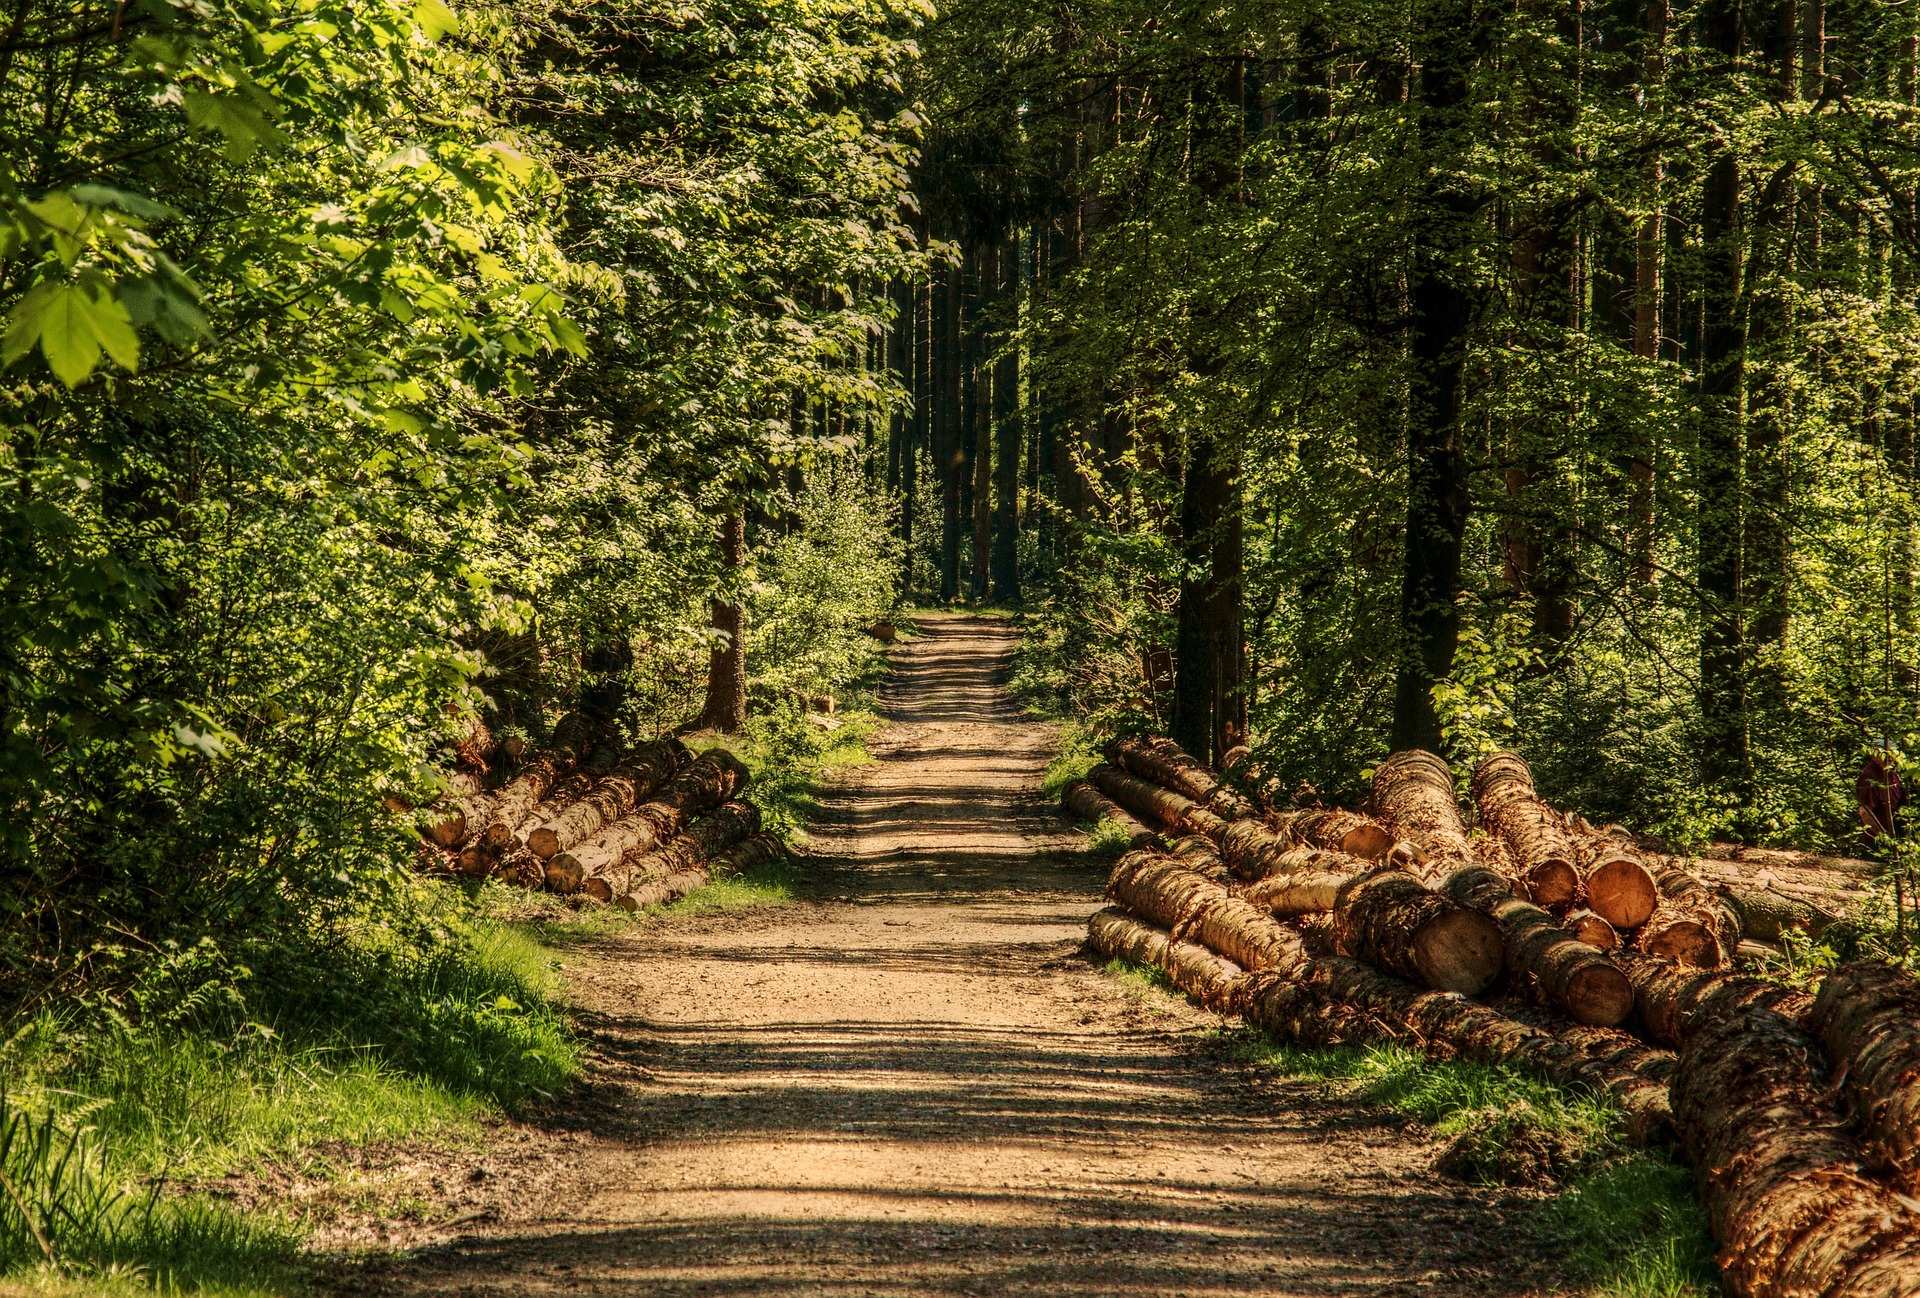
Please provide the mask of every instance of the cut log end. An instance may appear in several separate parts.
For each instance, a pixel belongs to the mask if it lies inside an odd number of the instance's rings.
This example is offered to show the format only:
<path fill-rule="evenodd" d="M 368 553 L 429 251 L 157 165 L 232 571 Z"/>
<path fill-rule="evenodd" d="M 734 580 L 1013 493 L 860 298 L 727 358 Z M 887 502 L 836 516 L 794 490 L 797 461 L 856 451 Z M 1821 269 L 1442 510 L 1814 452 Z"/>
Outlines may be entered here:
<path fill-rule="evenodd" d="M 1589 908 L 1619 930 L 1638 928 L 1651 917 L 1659 901 L 1659 894 L 1651 875 L 1644 865 L 1628 857 L 1616 856 L 1601 862 L 1589 873 L 1586 882 Z"/>
<path fill-rule="evenodd" d="M 528 849 L 538 858 L 544 861 L 553 857 L 563 848 L 559 834 L 553 828 L 543 825 L 535 828 L 529 832 L 526 842 Z"/>
<path fill-rule="evenodd" d="M 1527 870 L 1525 882 L 1528 894 L 1535 904 L 1544 907 L 1559 907 L 1573 904 L 1579 897 L 1580 878 L 1571 861 L 1555 856 L 1550 856 L 1537 861 Z"/>
<path fill-rule="evenodd" d="M 1485 990 L 1499 976 L 1505 960 L 1506 945 L 1498 924 L 1482 913 L 1465 909 L 1450 909 L 1440 913 L 1422 927 L 1412 940 L 1413 958 L 1429 987 L 1474 996 Z"/>
<path fill-rule="evenodd" d="M 1631 984 L 1625 973 L 1609 961 L 1594 960 L 1571 974 L 1567 981 L 1566 992 L 1567 1012 L 1576 1022 L 1591 1026 L 1612 1027 L 1624 1022 L 1634 1007 L 1634 997 Z"/>
<path fill-rule="evenodd" d="M 1341 837 L 1339 850 L 1353 856 L 1370 861 L 1384 860 L 1395 847 L 1394 837 L 1384 826 L 1371 822 L 1353 827 Z"/>
<path fill-rule="evenodd" d="M 1607 951 L 1617 949 L 1620 944 L 1618 932 L 1607 920 L 1591 911 L 1583 909 L 1571 912 L 1564 919 L 1563 923 L 1568 933 L 1577 940 L 1598 950 Z"/>
<path fill-rule="evenodd" d="M 1691 919 L 1676 919 L 1650 928 L 1643 933 L 1640 945 L 1643 952 L 1664 958 L 1683 966 L 1704 969 L 1716 968 L 1722 963 L 1723 953 L 1719 944 L 1706 926 Z"/>
<path fill-rule="evenodd" d="M 602 902 L 610 902 L 614 900 L 613 890 L 608 880 L 598 876 L 584 878 L 579 885 L 580 893 L 594 900 Z"/>

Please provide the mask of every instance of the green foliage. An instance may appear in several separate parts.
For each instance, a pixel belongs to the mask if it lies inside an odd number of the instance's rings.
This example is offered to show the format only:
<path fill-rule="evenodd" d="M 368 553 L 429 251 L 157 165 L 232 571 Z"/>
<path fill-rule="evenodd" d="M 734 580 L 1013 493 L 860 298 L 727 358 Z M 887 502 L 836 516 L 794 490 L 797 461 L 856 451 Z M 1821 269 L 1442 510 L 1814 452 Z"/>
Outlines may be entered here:
<path fill-rule="evenodd" d="M 1165 994 L 1179 996 L 1178 990 L 1164 971 L 1156 966 L 1139 964 L 1125 959 L 1113 959 L 1101 968 L 1103 972 L 1131 995 L 1141 997 Z"/>
<path fill-rule="evenodd" d="M 1619 1157 L 1575 1179 L 1565 1191 L 1544 1205 L 1539 1219 L 1543 1236 L 1588 1298 L 1714 1298 L 1722 1292 L 1710 1237 L 1695 1193 L 1690 1170 L 1654 1152 Z"/>
<path fill-rule="evenodd" d="M 1057 801 L 1067 786 L 1086 775 L 1088 771 L 1101 762 L 1098 742 L 1086 727 L 1073 720 L 1061 723 L 1058 752 L 1044 772 L 1041 783 L 1041 793 L 1048 801 Z"/>

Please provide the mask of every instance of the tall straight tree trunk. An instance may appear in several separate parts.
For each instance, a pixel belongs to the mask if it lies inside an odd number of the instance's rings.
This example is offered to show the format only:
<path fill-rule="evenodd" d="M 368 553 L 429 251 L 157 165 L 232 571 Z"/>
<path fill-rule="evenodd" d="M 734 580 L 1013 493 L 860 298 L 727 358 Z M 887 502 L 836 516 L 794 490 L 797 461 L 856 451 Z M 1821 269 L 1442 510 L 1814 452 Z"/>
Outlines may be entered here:
<path fill-rule="evenodd" d="M 1734 794 L 1744 806 L 1752 800 L 1752 785 L 1741 572 L 1741 444 L 1746 338 L 1741 312 L 1741 182 L 1737 159 L 1724 141 L 1713 146 L 1704 187 L 1701 228 L 1705 319 L 1702 338 L 1701 429 L 1697 475 L 1700 496 L 1699 529 L 1701 767 L 1709 784 Z M 1740 0 L 1712 0 L 1705 12 L 1706 43 L 1721 59 L 1725 75 L 1732 76 L 1741 49 Z"/>
<path fill-rule="evenodd" d="M 1744 471 L 1747 497 L 1743 511 L 1742 598 L 1748 613 L 1748 652 L 1755 656 L 1748 689 L 1762 691 L 1771 706 L 1780 704 L 1783 686 L 1779 656 L 1784 649 L 1788 623 L 1790 537 L 1788 527 L 1790 485 L 1787 461 L 1787 436 L 1793 415 L 1785 343 L 1792 335 L 1791 283 L 1794 271 L 1798 186 L 1790 166 L 1770 178 L 1761 198 L 1759 238 L 1747 296 L 1750 320 L 1748 350 L 1762 365 L 1753 387 L 1747 424 Z M 1780 99 L 1789 105 L 1799 98 L 1798 0 L 1779 0 Z"/>
<path fill-rule="evenodd" d="M 990 367 L 986 364 L 989 287 L 997 272 L 998 258 L 993 248 L 984 246 L 973 253 L 975 296 L 968 338 L 968 394 L 970 441 L 972 547 L 970 570 L 970 595 L 976 600 L 985 600 L 989 587 L 992 511 L 992 466 L 993 434 L 989 393 Z"/>
<path fill-rule="evenodd" d="M 936 455 L 942 494 L 942 525 L 940 563 L 940 598 L 945 603 L 958 598 L 961 521 L 961 474 L 964 464 L 961 419 L 964 364 L 961 343 L 961 288 L 959 268 L 948 268 L 943 277 L 941 337 L 933 358 L 941 377 L 939 409 L 941 434 Z"/>
<path fill-rule="evenodd" d="M 720 545 L 723 584 L 711 603 L 711 628 L 717 635 L 710 656 L 705 704 L 698 722 L 700 728 L 735 734 L 744 727 L 747 715 L 746 620 L 742 588 L 746 555 L 744 507 L 731 505 L 721 522 Z"/>
<path fill-rule="evenodd" d="M 1656 151 L 1646 159 L 1644 180 L 1650 208 L 1637 224 L 1635 247 L 1635 279 L 1632 354 L 1645 363 L 1659 360 L 1661 346 L 1665 239 L 1662 191 L 1665 181 L 1664 162 Z M 1651 587 L 1657 575 L 1654 553 L 1656 530 L 1656 485 L 1654 465 L 1658 433 L 1652 418 L 1637 419 L 1630 462 L 1627 546 L 1634 578 L 1643 587 Z M 1666 45 L 1669 21 L 1668 0 L 1646 0 L 1642 92 L 1649 95 L 1664 82 Z"/>
<path fill-rule="evenodd" d="M 912 595 L 915 566 L 915 523 L 918 510 L 919 458 L 921 449 L 928 446 L 933 404 L 931 359 L 933 318 L 932 286 L 929 280 L 916 283 L 912 289 L 911 323 L 912 339 L 911 390 L 913 403 L 902 464 L 902 573 L 900 587 L 903 594 Z"/>
<path fill-rule="evenodd" d="M 1023 433 L 1019 399 L 1019 357 L 1012 344 L 1018 324 L 1017 314 L 1022 274 L 1021 246 L 1017 235 L 1008 235 L 1000 249 L 1000 299 L 1004 323 L 1003 348 L 994 368 L 992 408 L 995 434 L 991 572 L 993 598 L 1011 604 L 1020 599 L 1017 557 L 1020 525 L 1019 503 Z"/>
<path fill-rule="evenodd" d="M 1237 432 L 1220 428 L 1216 417 L 1190 430 L 1183 471 L 1180 519 L 1182 574 L 1177 611 L 1171 733 L 1190 752 L 1216 763 L 1247 735 L 1243 597 L 1244 541 Z M 1203 215 L 1209 207 L 1236 200 L 1244 125 L 1244 61 L 1234 60 L 1219 77 L 1196 88 L 1193 200 Z M 1191 363 L 1195 373 L 1215 383 L 1225 369 L 1215 339 L 1203 335 Z M 1200 328 L 1218 328 L 1218 322 L 1203 320 Z"/>
<path fill-rule="evenodd" d="M 1416 35 L 1418 136 L 1425 170 L 1416 202 L 1422 210 L 1424 236 L 1416 241 L 1411 258 L 1408 324 L 1410 375 L 1406 441 L 1407 469 L 1406 525 L 1400 612 L 1403 647 L 1397 677 L 1392 733 L 1393 748 L 1440 748 L 1443 738 L 1432 689 L 1450 675 L 1458 643 L 1461 558 L 1471 505 L 1461 419 L 1468 335 L 1476 305 L 1456 276 L 1469 273 L 1463 261 L 1477 204 L 1455 175 L 1466 126 L 1463 117 L 1476 23 L 1474 6 L 1456 1 L 1436 6 Z"/>

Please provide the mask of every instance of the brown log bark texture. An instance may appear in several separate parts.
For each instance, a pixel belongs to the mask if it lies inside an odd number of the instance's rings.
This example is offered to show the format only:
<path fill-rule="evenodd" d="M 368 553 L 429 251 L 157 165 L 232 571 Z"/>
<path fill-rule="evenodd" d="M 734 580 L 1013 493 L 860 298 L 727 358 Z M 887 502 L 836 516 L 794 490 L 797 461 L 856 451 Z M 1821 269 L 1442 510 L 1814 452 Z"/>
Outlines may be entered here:
<path fill-rule="evenodd" d="M 1339 851 L 1371 861 L 1385 860 L 1394 846 L 1394 837 L 1390 830 L 1372 817 L 1356 812 L 1339 809 L 1311 809 L 1280 813 L 1271 818 L 1270 824 L 1275 831 L 1292 841 L 1315 847 Z"/>
<path fill-rule="evenodd" d="M 1372 813 L 1403 837 L 1412 841 L 1429 858 L 1453 858 L 1461 862 L 1474 859 L 1466 824 L 1455 798 L 1450 768 L 1439 756 L 1421 749 L 1409 749 L 1390 755 L 1375 772 L 1372 793 Z"/>
<path fill-rule="evenodd" d="M 1107 745 L 1108 760 L 1130 772 L 1185 797 L 1223 819 L 1232 820 L 1257 815 L 1257 810 L 1249 799 L 1222 781 L 1216 773 L 1195 759 L 1171 739 L 1161 737 L 1118 738 Z"/>
<path fill-rule="evenodd" d="M 1656 909 L 1637 935 L 1637 947 L 1645 953 L 1697 968 L 1712 969 L 1731 963 L 1741 937 L 1738 918 L 1729 904 L 1709 886 L 1690 873 L 1657 858 L 1647 863 L 1662 897 Z"/>
<path fill-rule="evenodd" d="M 1088 928 L 1089 947 L 1102 956 L 1153 967 L 1163 972 L 1180 990 L 1212 1009 L 1227 1005 L 1246 971 L 1197 943 L 1176 940 L 1165 930 L 1144 923 L 1117 907 L 1106 908 L 1090 918 Z"/>
<path fill-rule="evenodd" d="M 1087 780 L 1081 779 L 1068 784 L 1062 792 L 1061 805 L 1066 812 L 1079 820 L 1099 825 L 1111 822 L 1124 832 L 1129 849 L 1149 843 L 1157 837 L 1156 833 Z"/>
<path fill-rule="evenodd" d="M 1200 809 L 1192 799 L 1114 765 L 1104 764 L 1090 770 L 1087 778 L 1100 791 L 1147 825 L 1178 832 L 1186 827 L 1189 816 Z"/>
<path fill-rule="evenodd" d="M 1501 971 L 1503 953 L 1499 932 L 1485 918 L 1448 901 L 1403 872 L 1332 853 L 1297 847 L 1292 856 L 1268 857 L 1269 870 L 1261 885 L 1269 889 L 1285 878 L 1304 879 L 1331 873 L 1345 876 L 1330 900 L 1336 941 L 1343 951 L 1434 988 L 1471 994 L 1484 990 Z M 1123 857 L 1110 878 L 1108 893 L 1137 915 L 1159 922 L 1177 934 L 1192 936 L 1247 969 L 1266 968 L 1257 952 L 1298 941 L 1298 936 L 1277 923 L 1269 909 L 1196 871 L 1195 866 L 1209 864 L 1196 853 L 1183 857 L 1143 850 Z"/>
<path fill-rule="evenodd" d="M 1511 855 L 1528 899 L 1543 907 L 1578 905 L 1583 899 L 1583 882 L 1577 869 L 1578 850 L 1557 814 L 1538 797 L 1529 767 L 1517 754 L 1503 752 L 1490 755 L 1477 766 L 1470 785 L 1482 823 L 1505 845 Z"/>
<path fill-rule="evenodd" d="M 1682 1046 L 1708 1023 L 1759 1008 L 1773 1012 L 1796 1024 L 1804 1020 L 1812 1004 L 1808 994 L 1744 975 L 1691 968 L 1660 959 L 1642 958 L 1628 964 L 1640 1027 L 1653 1040 L 1671 1046 Z"/>
<path fill-rule="evenodd" d="M 1902 970 L 1875 962 L 1843 965 L 1826 976 L 1811 1009 L 1808 1022 L 1823 1043 L 1859 1119 L 1868 1154 L 1891 1168 L 1908 1194 L 1920 1192 L 1920 984 Z"/>
<path fill-rule="evenodd" d="M 1602 951 L 1612 951 L 1619 948 L 1620 940 L 1617 932 L 1611 924 L 1602 917 L 1587 909 L 1575 909 L 1562 917 L 1562 925 L 1568 933 L 1578 941 Z"/>
<path fill-rule="evenodd" d="M 636 911 L 676 901 L 714 880 L 738 874 L 783 858 L 786 854 L 785 846 L 776 836 L 766 833 L 755 833 L 734 844 L 710 860 L 686 867 L 640 884 L 614 899 L 615 904 L 628 911 Z"/>
<path fill-rule="evenodd" d="M 579 798 L 543 817 L 525 836 L 526 845 L 541 861 L 587 840 L 606 826 L 637 809 L 642 801 L 660 787 L 690 759 L 684 746 L 677 741 L 660 741 L 640 746 L 597 779 Z"/>
<path fill-rule="evenodd" d="M 600 900 L 612 901 L 629 894 L 646 883 L 695 868 L 759 830 L 760 820 L 758 809 L 745 802 L 731 802 L 688 823 L 683 832 L 653 846 L 631 850 L 615 863 L 583 879 L 582 889 Z"/>
<path fill-rule="evenodd" d="M 429 829 L 435 841 L 446 847 L 461 847 L 497 822 L 505 825 L 509 833 L 568 771 L 587 755 L 597 735 L 593 721 L 582 712 L 570 713 L 555 725 L 549 746 L 525 765 L 517 776 L 497 790 L 473 794 L 455 803 L 450 813 Z"/>
<path fill-rule="evenodd" d="M 1633 992 L 1626 974 L 1609 956 L 1571 935 L 1552 914 L 1515 895 L 1508 881 L 1485 867 L 1467 866 L 1450 873 L 1441 889 L 1459 904 L 1483 912 L 1497 923 L 1505 940 L 1507 966 L 1517 982 L 1542 1003 L 1565 1013 L 1577 1023 L 1592 1026 L 1614 1026 L 1624 1021 L 1633 1009 Z"/>
<path fill-rule="evenodd" d="M 1672 1088 L 1676 1123 L 1699 1178 L 1724 1277 L 1740 1298 L 1912 1298 L 1920 1293 L 1920 1216 L 1906 1200 L 1862 1172 L 1859 1149 L 1826 1101 L 1825 1062 L 1814 1042 L 1783 1015 L 1754 1002 L 1706 1018 L 1682 1049 Z"/>

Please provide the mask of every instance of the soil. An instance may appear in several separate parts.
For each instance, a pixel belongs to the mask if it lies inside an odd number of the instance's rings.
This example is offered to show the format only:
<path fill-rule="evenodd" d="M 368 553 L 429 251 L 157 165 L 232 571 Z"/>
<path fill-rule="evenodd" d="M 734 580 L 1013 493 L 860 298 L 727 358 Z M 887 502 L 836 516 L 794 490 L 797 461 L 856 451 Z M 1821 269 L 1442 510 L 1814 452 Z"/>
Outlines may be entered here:
<path fill-rule="evenodd" d="M 556 1115 L 509 1126 L 489 1148 L 415 1166 L 430 1223 L 340 1228 L 331 1244 L 390 1251 L 335 1274 L 337 1291 L 359 1295 L 1289 1295 L 1521 1295 L 1552 1287 L 1521 1225 L 1526 1196 L 1462 1187 L 1435 1174 L 1433 1143 L 1313 1084 L 1282 1081 L 1234 1062 L 1213 1015 L 1098 972 L 1079 951 L 1104 875 L 1038 792 L 1056 732 L 1022 715 L 1003 686 L 1015 636 L 1003 620 L 926 618 L 896 648 L 876 758 L 830 791 L 805 853 L 809 885 L 796 903 L 753 911 L 668 918 L 570 951 L 566 969 L 594 1055 L 591 1077 Z"/>

